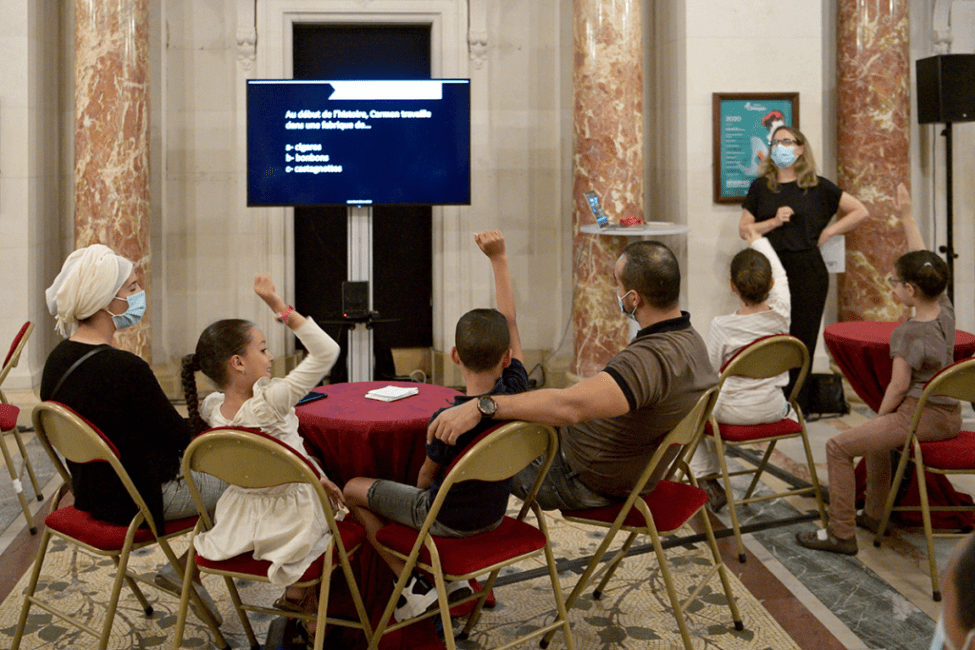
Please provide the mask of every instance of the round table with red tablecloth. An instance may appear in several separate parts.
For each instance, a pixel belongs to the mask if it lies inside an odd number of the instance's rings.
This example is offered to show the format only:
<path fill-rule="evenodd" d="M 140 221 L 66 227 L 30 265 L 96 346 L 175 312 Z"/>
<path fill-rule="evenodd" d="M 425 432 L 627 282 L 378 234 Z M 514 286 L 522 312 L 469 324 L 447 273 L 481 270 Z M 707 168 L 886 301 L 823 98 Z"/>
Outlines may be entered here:
<path fill-rule="evenodd" d="M 340 487 L 354 477 L 382 478 L 415 485 L 424 460 L 427 425 L 434 412 L 451 404 L 458 391 L 434 385 L 400 382 L 363 382 L 329 385 L 315 390 L 329 396 L 296 407 L 302 436 L 309 452 L 320 460 L 327 476 Z M 359 586 L 367 611 L 375 618 L 380 616 L 392 592 L 394 575 L 372 548 L 366 545 L 358 552 Z M 444 648 L 433 629 L 433 619 L 427 619 L 384 636 L 380 645 L 384 650 L 394 648 Z M 390 385 L 418 389 L 418 394 L 391 403 L 365 398 L 368 391 Z M 330 611 L 335 603 L 335 593 L 330 600 Z M 333 586 L 340 588 L 339 580 Z"/>
<path fill-rule="evenodd" d="M 892 365 L 889 347 L 890 335 L 901 322 L 848 321 L 827 326 L 824 331 L 824 340 L 833 358 L 857 395 L 874 411 L 878 410 L 891 377 Z M 956 330 L 954 359 L 956 361 L 975 355 L 975 335 Z"/>

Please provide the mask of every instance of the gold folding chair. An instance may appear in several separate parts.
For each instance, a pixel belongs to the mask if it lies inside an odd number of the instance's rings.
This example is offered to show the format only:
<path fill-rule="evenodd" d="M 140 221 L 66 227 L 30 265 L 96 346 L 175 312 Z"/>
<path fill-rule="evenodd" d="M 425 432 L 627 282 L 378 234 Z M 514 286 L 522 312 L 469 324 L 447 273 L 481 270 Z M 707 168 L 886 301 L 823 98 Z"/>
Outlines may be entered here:
<path fill-rule="evenodd" d="M 949 506 L 931 505 L 928 498 L 926 472 L 941 475 L 962 474 L 975 474 L 975 432 L 961 431 L 958 436 L 947 440 L 931 442 L 922 442 L 917 439 L 916 434 L 923 408 L 930 398 L 945 396 L 968 402 L 975 402 L 975 358 L 970 358 L 945 367 L 928 381 L 919 400 L 911 425 L 908 437 L 900 453 L 900 460 L 891 486 L 899 486 L 906 471 L 908 460 L 914 460 L 920 499 L 920 506 L 893 506 L 897 496 L 897 488 L 891 488 L 874 542 L 874 547 L 880 547 L 882 538 L 885 534 L 893 511 L 921 511 L 926 543 L 934 601 L 941 601 L 941 595 L 937 564 L 933 542 L 934 535 L 931 520 L 931 510 L 942 511 L 975 511 L 975 506 Z M 939 533 L 939 536 L 956 536 L 964 533 Z"/>
<path fill-rule="evenodd" d="M 293 586 L 310 587 L 321 585 L 318 614 L 288 612 L 287 617 L 318 622 L 314 650 L 322 650 L 326 624 L 362 629 L 368 641 L 371 637 L 371 627 L 348 558 L 365 540 L 365 531 L 356 523 L 336 520 L 330 501 L 319 480 L 320 472 L 301 455 L 284 443 L 258 430 L 230 428 L 216 428 L 205 432 L 194 439 L 184 452 L 183 473 L 200 516 L 193 537 L 212 527 L 213 523 L 192 476 L 192 471 L 212 475 L 230 484 L 245 488 L 267 488 L 289 483 L 303 483 L 311 485 L 318 496 L 332 534 L 326 550 Z M 182 642 L 191 589 L 193 568 L 223 577 L 239 617 L 252 647 L 260 647 L 246 613 L 250 611 L 281 615 L 281 610 L 260 605 L 243 603 L 232 578 L 268 582 L 269 561 L 255 560 L 249 552 L 226 560 L 214 561 L 199 555 L 191 543 L 189 551 L 173 648 L 179 648 Z M 330 583 L 335 563 L 340 565 L 349 587 L 359 621 L 327 616 Z"/>
<path fill-rule="evenodd" d="M 28 525 L 29 530 L 32 535 L 37 532 L 23 489 L 21 478 L 26 467 L 37 501 L 43 501 L 43 495 L 17 425 L 20 409 L 10 403 L 4 393 L 0 389 L 0 449 L 9 472 L 14 490 L 18 497 Z M 34 328 L 33 324 L 28 321 L 22 327 L 14 338 L 0 370 L 0 386 L 18 362 L 23 349 Z M 6 435 L 13 435 L 21 456 L 21 465 L 17 469 L 5 439 Z"/>
<path fill-rule="evenodd" d="M 715 442 L 721 471 L 720 477 L 723 482 L 740 562 L 745 563 L 746 557 L 736 506 L 810 493 L 814 495 L 823 527 L 826 527 L 826 513 L 804 418 L 796 402 L 796 398 L 808 373 L 810 363 L 807 348 L 798 338 L 788 335 L 776 335 L 759 339 L 741 349 L 722 368 L 719 387 L 730 377 L 737 376 L 758 379 L 771 378 L 794 368 L 800 368 L 799 376 L 788 400 L 799 420 L 784 418 L 777 422 L 754 425 L 732 425 L 718 423 L 712 414 L 704 433 Z M 811 486 L 757 497 L 752 496 L 779 440 L 801 437 L 811 479 Z M 755 444 L 768 443 L 759 466 L 729 473 L 725 447 Z M 735 499 L 730 478 L 734 476 L 753 474 L 752 480 L 742 499 Z M 698 480 L 718 478 L 716 474 L 698 477 Z"/>
<path fill-rule="evenodd" d="M 627 531 L 629 535 L 620 549 L 610 562 L 601 581 L 592 594 L 595 599 L 601 598 L 603 591 L 639 534 L 650 536 L 674 615 L 686 650 L 691 650 L 691 641 L 684 616 L 685 612 L 717 572 L 720 578 L 736 630 L 744 629 L 728 575 L 718 549 L 708 515 L 704 507 L 709 497 L 699 488 L 684 459 L 702 433 L 719 394 L 716 385 L 703 394 L 688 415 L 663 439 L 626 500 L 620 503 L 586 510 L 561 511 L 565 520 L 609 529 L 566 601 L 566 607 L 570 608 L 581 594 L 619 531 Z M 682 604 L 674 585 L 670 568 L 659 535 L 676 531 L 698 512 L 701 518 L 712 556 L 712 569 Z M 648 482 L 655 476 L 665 476 L 649 492 L 643 493 Z M 671 480 L 679 473 L 687 477 L 691 484 Z M 551 637 L 551 633 L 544 638 L 540 647 L 546 648 Z"/>
<path fill-rule="evenodd" d="M 128 572 L 127 568 L 131 552 L 157 543 L 175 569 L 182 571 L 177 556 L 169 544 L 169 540 L 192 531 L 198 517 L 157 523 L 120 461 L 117 449 L 100 431 L 66 406 L 50 401 L 37 405 L 32 414 L 36 434 L 64 482 L 55 495 L 51 512 L 45 519 L 45 526 L 35 560 L 11 650 L 19 649 L 31 606 L 35 605 L 99 639 L 97 648 L 104 650 L 108 645 L 123 582 L 131 589 L 148 617 L 153 609 L 135 581 L 143 579 Z M 57 600 L 45 601 L 37 597 L 36 590 L 49 542 L 54 535 L 95 555 L 111 558 L 117 568 L 101 632 L 54 606 Z M 106 462 L 113 468 L 138 510 L 128 527 L 94 519 L 91 515 L 72 506 L 59 507 L 61 500 L 70 489 L 72 478 L 57 452 L 73 463 Z M 194 590 L 194 601 L 221 648 L 229 647 L 218 626 Z"/>
<path fill-rule="evenodd" d="M 445 642 L 449 650 L 456 650 L 450 608 L 477 599 L 460 637 L 466 638 L 480 617 L 486 598 L 491 592 L 501 569 L 544 552 L 555 599 L 557 615 L 554 621 L 499 647 L 507 648 L 562 628 L 566 645 L 570 650 L 574 647 L 545 519 L 534 499 L 558 449 L 558 438 L 554 427 L 534 423 L 511 422 L 500 424 L 482 433 L 451 466 L 419 532 L 396 523 L 387 525 L 377 533 L 377 540 L 386 550 L 405 561 L 406 566 L 396 584 L 370 645 L 374 650 L 385 633 L 439 613 L 443 624 Z M 435 537 L 429 531 L 451 486 L 466 480 L 497 481 L 509 479 L 541 455 L 545 458 L 541 471 L 516 518 L 505 517 L 495 530 L 462 539 Z M 415 566 L 433 576 L 438 595 L 438 609 L 405 621 L 389 624 L 400 595 Z M 467 581 L 482 574 L 489 574 L 482 590 L 448 605 L 445 588 L 446 581 Z M 537 528 L 524 521 L 529 511 L 534 512 Z"/>

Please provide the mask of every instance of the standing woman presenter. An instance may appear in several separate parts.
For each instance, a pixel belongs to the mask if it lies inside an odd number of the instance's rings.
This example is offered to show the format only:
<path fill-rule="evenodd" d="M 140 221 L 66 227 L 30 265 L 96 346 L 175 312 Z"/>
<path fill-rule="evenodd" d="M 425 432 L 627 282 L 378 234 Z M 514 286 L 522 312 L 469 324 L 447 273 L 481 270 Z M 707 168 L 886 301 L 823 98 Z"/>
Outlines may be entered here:
<path fill-rule="evenodd" d="M 828 272 L 819 247 L 832 237 L 849 232 L 868 216 L 867 209 L 860 201 L 830 181 L 817 175 L 815 162 L 806 137 L 795 127 L 780 126 L 772 134 L 770 155 L 764 160 L 743 204 L 743 210 L 739 225 L 739 235 L 747 239 L 747 228 L 754 223 L 758 233 L 767 237 L 786 270 L 791 297 L 791 320 L 790 333 L 805 343 L 812 361 L 815 351 L 829 286 Z M 789 394 L 798 376 L 798 370 L 792 370 L 785 392 Z M 804 391 L 799 397 L 800 406 L 806 410 L 807 402 Z M 834 215 L 839 215 L 837 220 L 830 225 Z"/>

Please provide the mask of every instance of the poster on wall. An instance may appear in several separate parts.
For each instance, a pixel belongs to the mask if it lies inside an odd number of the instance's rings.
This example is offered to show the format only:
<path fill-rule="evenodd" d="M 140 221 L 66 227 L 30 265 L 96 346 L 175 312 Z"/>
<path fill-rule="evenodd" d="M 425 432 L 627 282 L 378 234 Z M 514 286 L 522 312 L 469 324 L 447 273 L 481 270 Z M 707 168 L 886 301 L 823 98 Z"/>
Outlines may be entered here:
<path fill-rule="evenodd" d="M 739 203 L 743 201 L 753 180 L 757 177 L 760 164 L 768 157 L 772 132 L 781 125 L 799 127 L 799 92 L 787 93 L 713 93 L 713 159 L 714 203 Z"/>

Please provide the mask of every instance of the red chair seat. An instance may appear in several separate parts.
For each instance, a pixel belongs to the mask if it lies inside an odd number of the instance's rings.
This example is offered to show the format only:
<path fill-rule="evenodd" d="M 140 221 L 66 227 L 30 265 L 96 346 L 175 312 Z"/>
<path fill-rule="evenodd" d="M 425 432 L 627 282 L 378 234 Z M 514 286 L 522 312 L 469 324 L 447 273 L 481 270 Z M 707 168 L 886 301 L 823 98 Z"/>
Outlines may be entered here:
<path fill-rule="evenodd" d="M 123 547 L 128 527 L 95 519 L 90 513 L 79 510 L 72 506 L 67 506 L 54 511 L 45 518 L 46 525 L 51 529 L 83 542 L 102 551 L 120 551 Z M 192 529 L 199 518 L 195 515 L 187 518 L 165 522 L 164 535 L 170 535 Z M 136 544 L 148 543 L 155 539 L 149 528 L 140 528 L 135 532 L 134 540 Z"/>
<path fill-rule="evenodd" d="M 954 470 L 975 469 L 975 432 L 961 431 L 958 436 L 948 440 L 933 442 L 920 442 L 924 465 L 929 468 L 948 470 Z"/>
<path fill-rule="evenodd" d="M 8 431 L 13 430 L 16 426 L 20 409 L 16 406 L 8 404 L 0 404 L 0 431 Z"/>
<path fill-rule="evenodd" d="M 250 551 L 225 560 L 214 561 L 206 558 L 198 553 L 195 561 L 198 566 L 212 570 L 231 572 L 249 575 L 266 577 L 271 566 L 271 561 L 254 559 Z M 336 523 L 340 531 L 343 543 L 348 551 L 362 543 L 365 539 L 365 530 L 354 522 L 337 521 Z M 305 582 L 317 579 L 322 575 L 324 557 L 324 553 L 314 561 L 297 582 Z M 333 566 L 337 565 L 340 559 L 336 551 L 333 555 Z"/>
<path fill-rule="evenodd" d="M 723 440 L 734 442 L 744 442 L 763 439 L 792 434 L 799 434 L 803 431 L 798 421 L 786 418 L 777 422 L 754 425 L 732 425 L 719 423 L 720 432 Z M 710 421 L 705 428 L 705 435 L 713 435 Z"/>
<path fill-rule="evenodd" d="M 660 481 L 652 492 L 641 497 L 647 505 L 654 519 L 654 523 L 660 533 L 670 532 L 677 529 L 693 516 L 708 500 L 706 493 L 701 489 L 688 484 L 665 481 Z M 615 521 L 623 505 L 619 503 L 591 509 L 579 510 L 561 510 L 562 516 L 604 523 L 610 525 Z M 638 509 L 634 506 L 627 515 L 623 525 L 630 527 L 643 527 L 647 525 Z"/>
<path fill-rule="evenodd" d="M 463 575 L 477 572 L 486 567 L 544 548 L 546 540 L 541 531 L 531 525 L 506 516 L 495 530 L 468 538 L 431 537 L 437 548 L 444 573 L 454 575 Z M 377 534 L 377 540 L 383 545 L 405 555 L 410 554 L 419 532 L 395 522 L 382 528 Z M 430 563 L 430 553 L 424 546 L 420 551 L 419 562 Z"/>

